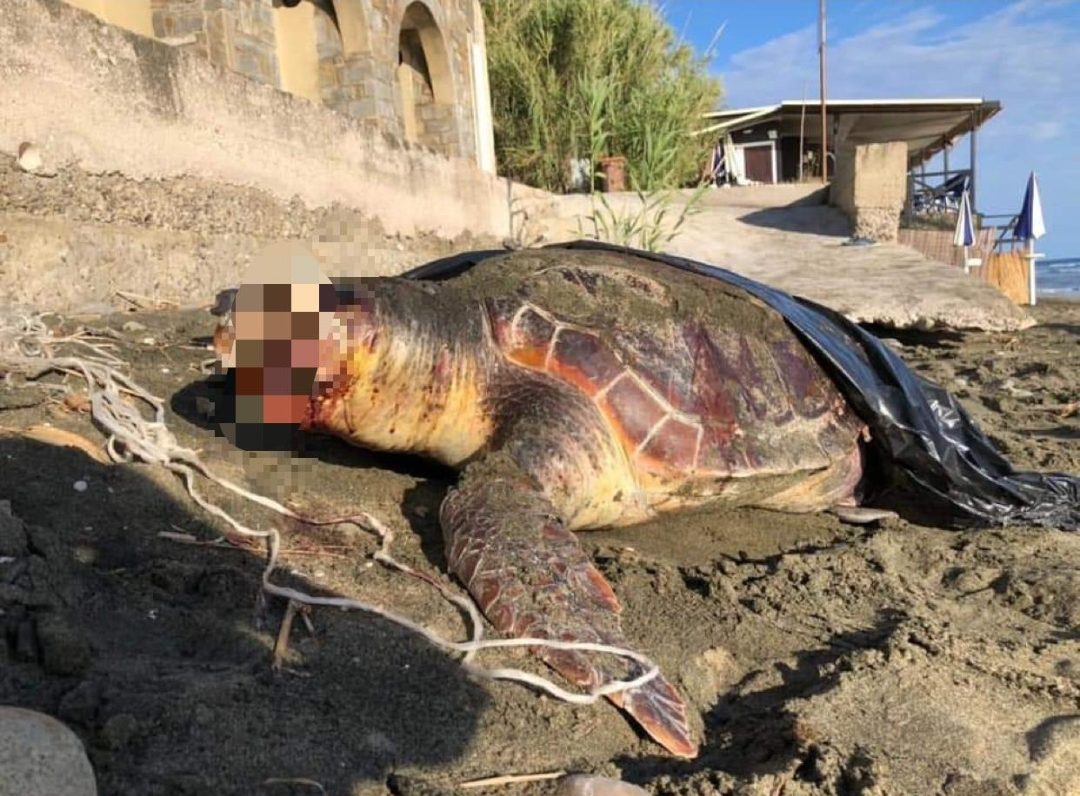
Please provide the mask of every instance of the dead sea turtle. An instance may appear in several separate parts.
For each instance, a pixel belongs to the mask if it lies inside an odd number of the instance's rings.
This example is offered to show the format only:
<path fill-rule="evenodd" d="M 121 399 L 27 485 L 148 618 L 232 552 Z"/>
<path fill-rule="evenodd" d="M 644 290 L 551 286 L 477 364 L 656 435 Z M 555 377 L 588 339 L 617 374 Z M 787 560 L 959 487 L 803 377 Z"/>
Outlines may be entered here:
<path fill-rule="evenodd" d="M 449 566 L 502 634 L 627 645 L 619 623 L 620 604 L 613 590 L 579 545 L 574 531 L 635 524 L 667 512 L 725 503 L 802 513 L 855 505 L 867 429 L 777 311 L 733 285 L 627 254 L 607 251 L 527 250 L 485 260 L 464 273 L 434 283 L 392 277 L 361 279 L 336 309 L 334 324 L 318 334 L 316 319 L 285 321 L 284 361 L 300 379 L 235 350 L 237 402 L 255 400 L 264 422 L 298 423 L 301 428 L 328 432 L 370 449 L 417 453 L 460 469 L 461 477 L 439 510 Z M 658 677 L 639 688 L 610 697 L 676 756 L 696 755 L 683 700 L 668 681 Z M 593 653 L 539 649 L 541 658 L 574 684 L 587 687 L 634 673 L 632 664 Z M 288 285 L 279 307 L 270 298 L 252 309 L 267 316 L 290 308 Z M 234 315 L 240 341 L 245 310 L 242 289 Z M 316 386 L 280 400 L 290 384 L 312 384 Z M 266 320 L 252 336 L 272 337 Z M 272 380 L 284 381 L 285 390 L 271 390 Z"/>

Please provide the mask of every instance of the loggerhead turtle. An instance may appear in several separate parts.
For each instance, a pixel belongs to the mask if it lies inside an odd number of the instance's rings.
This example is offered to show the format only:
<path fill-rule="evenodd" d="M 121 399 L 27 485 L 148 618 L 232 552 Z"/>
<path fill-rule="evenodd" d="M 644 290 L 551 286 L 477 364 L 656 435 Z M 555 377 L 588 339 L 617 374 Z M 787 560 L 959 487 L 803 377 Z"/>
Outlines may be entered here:
<path fill-rule="evenodd" d="M 364 448 L 420 454 L 459 469 L 460 479 L 439 510 L 448 563 L 499 633 L 628 646 L 620 629 L 618 597 L 578 543 L 574 531 L 640 523 L 661 513 L 719 504 L 751 505 L 793 513 L 856 505 L 867 429 L 778 312 L 732 284 L 616 251 L 526 250 L 484 260 L 466 272 L 435 283 L 397 278 L 362 278 L 336 309 L 334 327 L 320 338 L 318 360 L 299 361 L 295 344 L 291 366 L 315 378 L 311 393 L 273 406 L 263 363 L 235 359 L 237 398 L 265 396 L 264 418 L 334 434 Z M 660 677 L 609 698 L 673 754 L 692 758 L 697 752 L 681 697 L 666 679 Z M 586 687 L 640 673 L 632 663 L 589 653 L 541 648 L 536 653 L 567 680 Z M 232 333 L 217 340 L 228 348 Z"/>

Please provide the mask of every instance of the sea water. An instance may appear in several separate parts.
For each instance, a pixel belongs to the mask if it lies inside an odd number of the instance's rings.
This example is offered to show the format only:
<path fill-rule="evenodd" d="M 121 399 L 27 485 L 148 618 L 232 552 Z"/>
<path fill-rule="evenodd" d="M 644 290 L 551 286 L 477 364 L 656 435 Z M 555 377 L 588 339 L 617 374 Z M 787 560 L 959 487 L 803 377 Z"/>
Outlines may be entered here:
<path fill-rule="evenodd" d="M 1036 277 L 1037 297 L 1042 298 L 1064 299 L 1080 301 L 1080 262 L 1068 262 L 1064 263 L 1037 264 Z"/>

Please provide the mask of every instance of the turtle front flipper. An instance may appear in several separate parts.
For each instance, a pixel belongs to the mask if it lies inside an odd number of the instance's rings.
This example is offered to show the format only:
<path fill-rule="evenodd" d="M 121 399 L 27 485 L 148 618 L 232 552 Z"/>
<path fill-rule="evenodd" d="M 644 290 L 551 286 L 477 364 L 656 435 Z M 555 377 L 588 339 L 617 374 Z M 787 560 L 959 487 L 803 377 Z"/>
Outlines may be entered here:
<path fill-rule="evenodd" d="M 536 478 L 523 470 L 507 452 L 496 452 L 468 466 L 459 485 L 444 501 L 440 514 L 450 568 L 463 582 L 497 631 L 508 635 L 628 647 L 619 623 L 620 605 L 612 589 L 582 549 L 575 535 L 567 529 Z M 684 702 L 669 681 L 658 675 L 640 687 L 610 695 L 611 701 L 635 718 L 651 737 L 678 756 L 695 757 L 698 749 L 690 734 Z M 539 647 L 536 654 L 568 680 L 581 687 L 589 688 L 619 679 L 629 679 L 645 673 L 638 663 L 603 654 Z"/>

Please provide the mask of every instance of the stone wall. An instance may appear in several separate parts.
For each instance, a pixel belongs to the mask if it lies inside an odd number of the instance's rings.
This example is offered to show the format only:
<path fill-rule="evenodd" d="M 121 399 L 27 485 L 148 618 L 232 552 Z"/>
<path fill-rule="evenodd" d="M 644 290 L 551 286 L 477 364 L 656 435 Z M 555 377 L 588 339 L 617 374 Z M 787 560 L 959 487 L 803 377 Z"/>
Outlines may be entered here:
<path fill-rule="evenodd" d="M 64 0 L 117 25 L 198 51 L 212 62 L 251 79 L 322 103 L 348 116 L 367 121 L 377 129 L 449 156 L 469 157 L 490 167 L 489 153 L 479 153 L 477 139 L 490 140 L 490 125 L 489 102 L 477 102 L 472 50 L 478 47 L 483 53 L 483 22 L 478 0 L 301 0 L 295 7 L 275 0 Z M 427 98 L 422 92 L 402 90 L 398 65 L 403 43 L 414 42 L 419 46 L 427 69 Z"/>
<path fill-rule="evenodd" d="M 901 141 L 891 143 L 858 145 L 844 144 L 837 149 L 836 169 L 830 188 L 830 203 L 838 207 L 848 215 L 853 225 L 853 236 L 886 242 L 896 242 L 900 219 L 907 188 L 907 145 Z"/>
<path fill-rule="evenodd" d="M 151 0 L 151 15 L 153 36 L 165 40 L 192 40 L 205 47 L 205 38 L 204 5 L 203 0 Z"/>
<path fill-rule="evenodd" d="M 505 237 L 509 231 L 508 182 L 480 170 L 472 160 L 444 157 L 402 141 L 363 122 L 243 77 L 211 63 L 192 46 L 175 47 L 122 30 L 57 0 L 4 0 L 3 23 L 0 27 L 0 152 L 13 156 L 25 140 L 40 146 L 50 170 L 75 165 L 91 174 L 118 174 L 135 181 L 190 177 L 260 189 L 288 203 L 294 198 L 310 207 L 343 206 L 378 221 L 389 235 L 413 235 L 424 231 L 449 239 L 464 233 Z M 255 18 L 245 32 L 264 30 L 265 19 Z M 541 193 L 515 186 L 515 194 Z"/>

